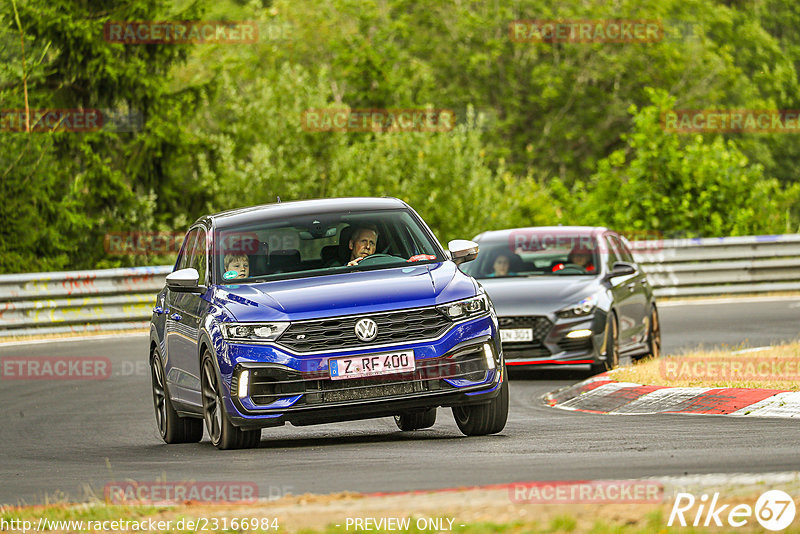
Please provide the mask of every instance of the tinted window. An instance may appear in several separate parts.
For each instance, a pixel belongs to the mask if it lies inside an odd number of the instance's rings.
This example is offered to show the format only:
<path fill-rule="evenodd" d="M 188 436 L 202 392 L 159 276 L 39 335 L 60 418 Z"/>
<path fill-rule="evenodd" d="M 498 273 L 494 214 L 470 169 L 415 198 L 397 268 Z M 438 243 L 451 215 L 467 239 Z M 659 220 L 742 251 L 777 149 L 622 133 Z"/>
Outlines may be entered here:
<path fill-rule="evenodd" d="M 621 260 L 627 262 L 633 262 L 635 261 L 632 254 L 630 250 L 626 245 L 624 240 L 621 240 L 619 236 L 613 235 L 612 238 L 617 246 L 617 249 L 620 255 Z"/>
<path fill-rule="evenodd" d="M 408 210 L 380 210 L 382 211 L 352 213 L 336 212 L 276 220 L 265 219 L 256 223 L 217 230 L 214 239 L 213 259 L 215 276 L 220 283 L 230 283 L 333 274 L 358 269 L 377 269 L 444 260 L 438 245 L 416 218 Z M 350 245 L 357 232 L 360 242 L 366 242 L 369 246 L 357 265 L 348 266 L 354 255 Z"/>
<path fill-rule="evenodd" d="M 527 230 L 523 229 L 480 241 L 478 258 L 462 267 L 465 272 L 477 278 L 484 278 L 524 276 L 596 275 L 599 255 L 597 243 L 594 237 L 588 234 L 571 233 L 555 230 Z"/>
<path fill-rule="evenodd" d="M 190 266 L 197 270 L 199 274 L 199 284 L 206 284 L 207 261 L 206 256 L 206 233 L 204 229 L 199 229 L 197 235 L 197 239 L 194 245 L 190 261 Z"/>
<path fill-rule="evenodd" d="M 604 237 L 604 240 L 608 249 L 608 258 L 607 263 L 609 270 L 612 270 L 613 266 L 617 261 L 621 261 L 620 253 L 615 243 L 612 241 L 611 236 L 608 235 Z"/>
<path fill-rule="evenodd" d="M 193 229 L 187 234 L 177 260 L 175 270 L 187 268 L 190 266 L 191 253 L 192 253 L 198 232 L 198 229 Z"/>

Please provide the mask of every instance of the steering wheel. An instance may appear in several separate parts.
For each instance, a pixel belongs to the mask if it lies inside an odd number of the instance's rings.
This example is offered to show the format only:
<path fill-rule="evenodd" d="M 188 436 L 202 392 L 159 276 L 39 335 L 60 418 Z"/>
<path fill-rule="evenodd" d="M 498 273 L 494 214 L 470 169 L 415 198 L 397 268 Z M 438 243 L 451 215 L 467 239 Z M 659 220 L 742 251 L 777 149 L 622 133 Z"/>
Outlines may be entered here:
<path fill-rule="evenodd" d="M 553 272 L 556 274 L 586 274 L 585 268 L 579 265 L 571 263 L 564 263 L 563 268 Z"/>
<path fill-rule="evenodd" d="M 376 265 L 392 263 L 399 261 L 405 261 L 404 259 L 393 255 L 380 253 L 376 253 L 366 257 L 355 265 L 357 266 L 372 265 Z"/>

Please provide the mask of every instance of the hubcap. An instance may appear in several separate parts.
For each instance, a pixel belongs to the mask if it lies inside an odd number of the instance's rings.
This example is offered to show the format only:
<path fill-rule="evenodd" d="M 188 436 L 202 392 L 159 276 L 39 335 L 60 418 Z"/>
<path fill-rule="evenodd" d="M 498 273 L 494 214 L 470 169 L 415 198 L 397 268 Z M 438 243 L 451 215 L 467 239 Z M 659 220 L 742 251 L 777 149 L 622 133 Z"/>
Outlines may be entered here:
<path fill-rule="evenodd" d="M 607 351 L 606 368 L 609 370 L 616 368 L 619 363 L 619 351 L 616 326 L 616 322 L 614 320 L 610 320 L 609 327 L 609 334 L 607 342 Z"/>
<path fill-rule="evenodd" d="M 203 378 L 202 389 L 204 413 L 204 418 L 207 429 L 213 443 L 218 443 L 221 435 L 221 402 L 217 390 L 214 370 L 213 366 L 209 360 L 205 360 L 203 368 Z"/>
<path fill-rule="evenodd" d="M 651 323 L 652 321 L 651 340 L 651 353 L 654 358 L 660 357 L 661 340 L 659 319 L 658 318 L 658 313 L 654 310 L 652 314 Z"/>
<path fill-rule="evenodd" d="M 158 428 L 163 437 L 166 433 L 166 414 L 165 391 L 160 359 L 155 355 L 152 360 L 151 367 L 152 385 L 155 414 Z"/>

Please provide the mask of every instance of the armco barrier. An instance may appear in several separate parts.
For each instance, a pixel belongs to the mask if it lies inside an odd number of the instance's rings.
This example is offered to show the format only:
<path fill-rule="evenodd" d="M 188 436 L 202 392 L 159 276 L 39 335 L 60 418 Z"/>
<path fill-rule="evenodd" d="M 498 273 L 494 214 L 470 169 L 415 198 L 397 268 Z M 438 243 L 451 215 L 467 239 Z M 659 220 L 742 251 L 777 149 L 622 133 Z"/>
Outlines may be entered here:
<path fill-rule="evenodd" d="M 37 334 L 60 333 L 146 328 L 155 301 L 154 296 L 164 285 L 165 277 L 171 270 L 172 266 L 159 266 L 83 271 L 17 274 L 0 276 L 0 338 L 4 337 Z"/>
<path fill-rule="evenodd" d="M 667 240 L 660 242 L 634 242 L 634 249 L 642 250 L 634 256 L 645 270 L 657 296 L 692 296 L 790 291 L 800 291 L 800 234 L 753 236 Z"/>
<path fill-rule="evenodd" d="M 163 286 L 165 277 L 171 270 L 171 266 L 158 266 L 86 271 L 0 275 L 0 338 L 8 336 L 146 328 L 155 303 L 154 296 Z M 642 265 L 657 296 L 691 296 L 788 291 L 800 291 L 800 234 L 786 235 L 688 239 L 639 242 L 633 243 L 636 260 Z"/>

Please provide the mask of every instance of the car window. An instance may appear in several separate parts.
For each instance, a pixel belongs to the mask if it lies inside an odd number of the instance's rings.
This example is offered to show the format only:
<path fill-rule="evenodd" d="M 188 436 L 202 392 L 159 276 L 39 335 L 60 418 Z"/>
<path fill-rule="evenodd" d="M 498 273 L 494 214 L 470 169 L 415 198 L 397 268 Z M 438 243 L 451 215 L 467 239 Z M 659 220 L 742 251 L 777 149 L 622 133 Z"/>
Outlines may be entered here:
<path fill-rule="evenodd" d="M 614 263 L 621 260 L 619 251 L 615 243 L 611 240 L 611 236 L 607 235 L 603 238 L 606 245 L 608 252 L 607 264 L 610 271 L 613 267 Z"/>
<path fill-rule="evenodd" d="M 272 220 L 267 219 L 246 225 L 218 229 L 213 242 L 223 244 L 212 255 L 215 263 L 214 274 L 221 283 L 236 283 L 341 273 L 355 269 L 374 269 L 445 260 L 440 248 L 428 230 L 408 210 L 382 210 L 371 212 L 324 213 Z M 359 258 L 359 264 L 350 266 L 354 253 L 349 245 L 358 233 L 360 240 L 372 243 Z M 237 269 L 225 269 L 226 265 L 238 265 Z"/>
<path fill-rule="evenodd" d="M 199 229 L 196 228 L 189 231 L 185 239 L 177 260 L 175 270 L 187 268 L 190 266 L 191 253 L 192 253 Z"/>
<path fill-rule="evenodd" d="M 616 235 L 612 235 L 612 238 L 615 244 L 620 257 L 621 261 L 629 262 L 633 262 L 635 261 L 631 252 L 629 248 L 626 246 L 625 241 Z"/>
<path fill-rule="evenodd" d="M 461 267 L 465 272 L 477 278 L 489 278 L 523 276 L 556 276 L 597 274 L 596 267 L 599 263 L 598 247 L 595 238 L 588 234 L 560 233 L 556 231 L 539 229 L 531 231 L 525 230 L 518 236 L 511 234 L 504 238 L 479 241 L 479 258 Z"/>
<path fill-rule="evenodd" d="M 204 229 L 198 229 L 197 239 L 192 249 L 192 253 L 189 265 L 199 273 L 199 284 L 206 284 L 207 247 L 206 246 L 206 233 Z"/>

